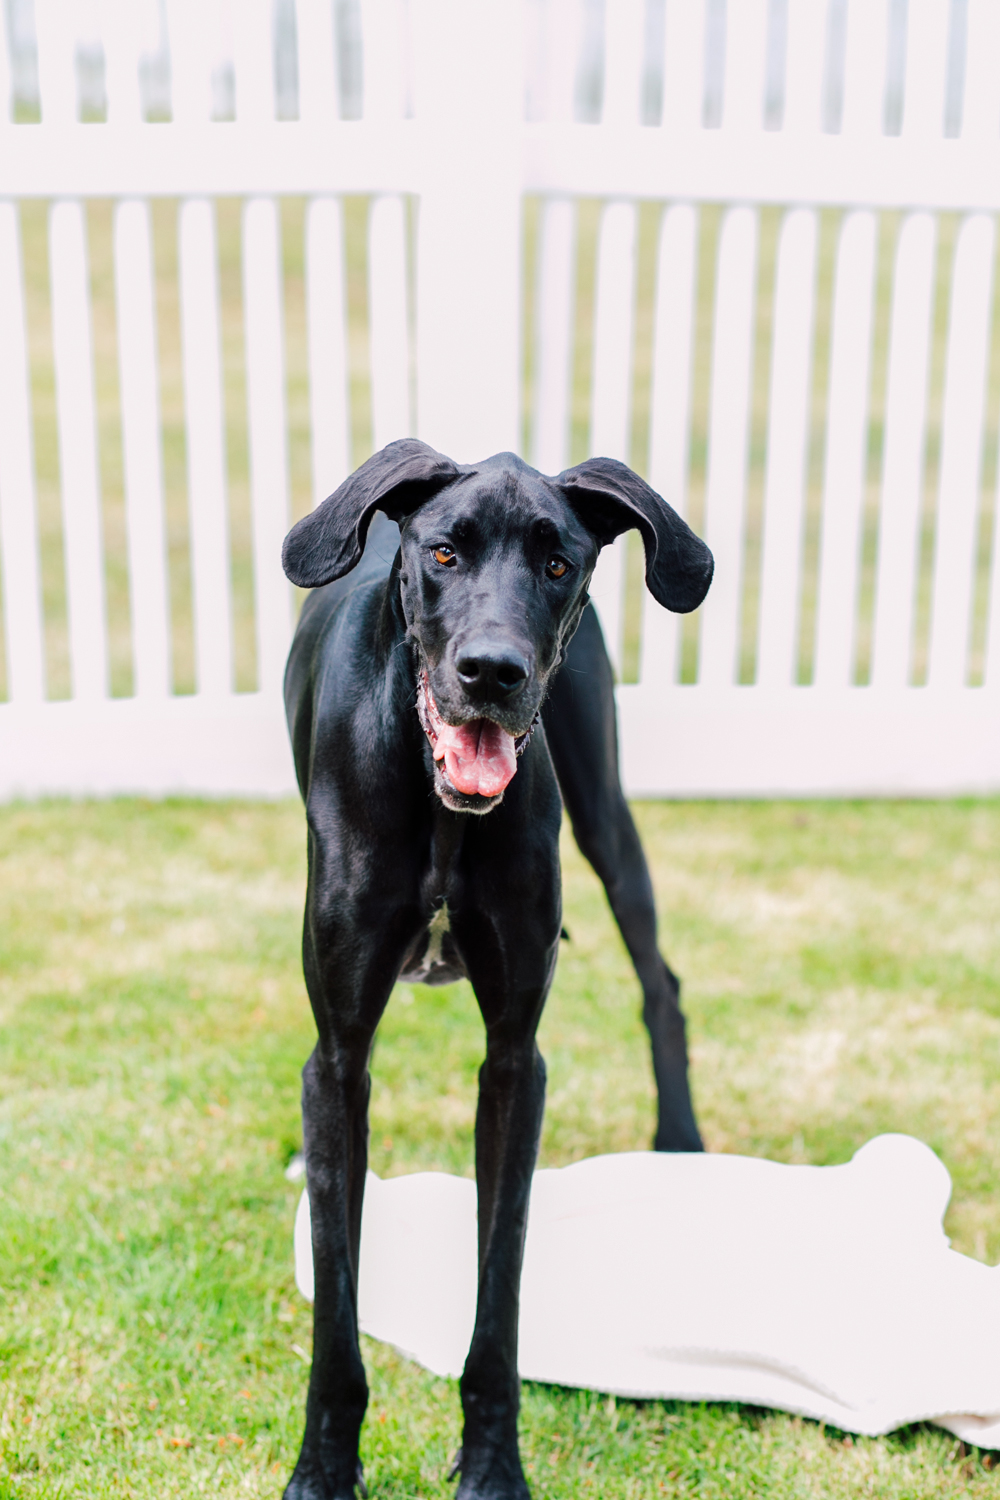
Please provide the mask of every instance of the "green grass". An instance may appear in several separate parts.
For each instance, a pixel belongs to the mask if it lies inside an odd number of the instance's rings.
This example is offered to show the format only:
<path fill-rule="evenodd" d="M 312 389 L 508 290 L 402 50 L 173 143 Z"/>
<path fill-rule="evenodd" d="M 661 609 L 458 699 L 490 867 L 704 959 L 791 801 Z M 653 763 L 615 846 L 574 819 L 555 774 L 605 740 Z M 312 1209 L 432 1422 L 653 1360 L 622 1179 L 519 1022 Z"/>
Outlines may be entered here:
<path fill-rule="evenodd" d="M 292 1285 L 291 1228 L 297 1194 L 281 1170 L 298 1143 L 298 1074 L 313 1034 L 299 969 L 298 938 L 304 876 L 302 812 L 296 804 L 119 803 L 0 808 L 0 1498 L 68 1500 L 72 1497 L 279 1496 L 298 1446 L 310 1336 L 309 1312 Z M 794 1161 L 841 1162 L 876 1131 L 912 1131 L 940 1152 L 956 1184 L 946 1227 L 960 1250 L 995 1263 L 1000 1247 L 1000 802 L 955 804 L 645 804 L 636 809 L 657 881 L 664 947 L 685 979 L 697 1101 L 709 1147 Z M 1000 1496 L 999 1475 L 940 1430 L 920 1426 L 884 1440 L 852 1440 L 814 1424 L 746 1407 L 624 1402 L 540 1385 L 524 1389 L 523 1445 L 535 1496 L 574 1497 Z M 565 845 L 566 923 L 570 932 L 540 1036 L 551 1076 L 542 1157 L 546 1165 L 649 1143 L 654 1102 L 635 982 L 595 881 L 570 844 Z M 398 990 L 383 1025 L 373 1065 L 372 1166 L 382 1174 L 432 1167 L 470 1173 L 475 1082 L 483 1038 L 468 987 Z M 362 1448 L 374 1497 L 452 1496 L 443 1476 L 461 1430 L 456 1388 L 366 1340 L 372 1400 Z"/>

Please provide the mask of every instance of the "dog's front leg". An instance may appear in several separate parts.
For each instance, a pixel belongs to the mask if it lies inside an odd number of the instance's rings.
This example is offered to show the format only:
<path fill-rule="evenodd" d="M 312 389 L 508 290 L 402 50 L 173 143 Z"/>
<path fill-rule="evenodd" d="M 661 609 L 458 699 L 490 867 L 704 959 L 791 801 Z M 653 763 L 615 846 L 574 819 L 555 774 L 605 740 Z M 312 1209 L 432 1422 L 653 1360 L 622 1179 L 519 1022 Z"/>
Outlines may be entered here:
<path fill-rule="evenodd" d="M 517 1439 L 519 1384 L 517 1369 L 517 1334 L 520 1279 L 532 1175 L 536 1161 L 544 1107 L 545 1067 L 532 1034 L 527 1040 L 490 1036 L 481 1072 L 476 1127 L 476 1163 L 479 1215 L 480 1276 L 475 1330 L 461 1382 L 464 1423 L 459 1500 L 512 1500 L 529 1494 L 522 1470 Z"/>
<path fill-rule="evenodd" d="M 406 948 L 418 926 L 415 906 L 391 910 L 383 900 L 354 903 L 351 911 L 341 902 L 327 906 L 315 896 L 317 862 L 313 860 L 305 930 L 304 967 L 320 1041 L 303 1072 L 303 1133 L 311 1216 L 315 1283 L 313 1356 L 306 1409 L 306 1427 L 299 1459 L 285 1493 L 285 1500 L 352 1500 L 360 1477 L 358 1445 L 368 1394 L 357 1329 L 357 1292 L 362 1208 L 368 1144 L 369 1061 L 374 1034 Z M 376 925 L 371 922 L 372 906 L 385 919 Z"/>
<path fill-rule="evenodd" d="M 487 1049 L 481 1072 L 476 1127 L 476 1167 L 478 1194 L 479 1282 L 475 1329 L 461 1382 L 464 1422 L 458 1500 L 524 1500 L 529 1494 L 520 1462 L 517 1438 L 518 1399 L 517 1346 L 520 1279 L 532 1177 L 536 1161 L 544 1108 L 545 1067 L 534 1038 L 555 965 L 560 929 L 560 897 L 555 839 L 535 857 L 534 881 L 526 882 L 524 872 L 495 861 L 489 890 L 481 890 L 479 911 L 453 922 L 486 1025 Z"/>
<path fill-rule="evenodd" d="M 359 1434 L 369 1394 L 358 1342 L 356 1311 L 361 1209 L 367 1158 L 368 1054 L 371 1039 L 352 1045 L 317 1046 L 303 1072 L 302 1106 L 304 1147 L 310 1203 L 315 1286 L 313 1355 L 306 1409 L 306 1428 L 299 1460 L 285 1494 L 286 1500 L 350 1500 L 357 1484 Z"/>

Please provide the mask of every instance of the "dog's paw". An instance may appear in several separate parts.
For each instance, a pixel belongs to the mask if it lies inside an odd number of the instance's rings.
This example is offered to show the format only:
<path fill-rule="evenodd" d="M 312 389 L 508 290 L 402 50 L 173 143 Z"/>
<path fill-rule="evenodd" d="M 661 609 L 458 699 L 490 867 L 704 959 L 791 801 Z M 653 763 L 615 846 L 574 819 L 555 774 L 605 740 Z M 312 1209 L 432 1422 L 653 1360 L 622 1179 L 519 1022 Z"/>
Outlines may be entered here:
<path fill-rule="evenodd" d="M 294 1473 L 283 1493 L 283 1500 L 357 1500 L 354 1489 L 347 1491 L 328 1484 L 321 1475 L 315 1474 L 304 1476 Z"/>
<path fill-rule="evenodd" d="M 358 1460 L 354 1482 L 345 1488 L 343 1484 L 328 1481 L 317 1466 L 311 1463 L 305 1464 L 301 1458 L 283 1494 L 283 1500 L 359 1500 L 369 1500 L 369 1494 L 364 1475 L 362 1464 Z"/>
<path fill-rule="evenodd" d="M 460 1480 L 455 1500 L 531 1500 L 530 1492 L 525 1479 L 517 1450 L 500 1453 L 493 1451 L 473 1451 L 463 1448 L 458 1451 L 451 1474 L 460 1473 Z"/>

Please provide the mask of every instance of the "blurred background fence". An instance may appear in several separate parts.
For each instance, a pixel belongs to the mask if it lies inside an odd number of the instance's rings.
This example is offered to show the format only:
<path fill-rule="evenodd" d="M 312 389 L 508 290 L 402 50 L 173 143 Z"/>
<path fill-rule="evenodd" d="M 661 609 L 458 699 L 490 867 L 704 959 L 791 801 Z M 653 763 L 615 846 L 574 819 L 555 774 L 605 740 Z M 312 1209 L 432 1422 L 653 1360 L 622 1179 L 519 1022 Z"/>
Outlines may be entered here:
<path fill-rule="evenodd" d="M 1000 789 L 1000 527 L 995 525 L 1000 377 L 995 218 L 1000 205 L 1000 0 L 304 0 L 7 0 L 0 58 L 0 796 L 99 792 L 281 793 L 293 785 L 278 692 L 296 605 L 278 564 L 284 530 L 377 446 L 412 432 L 464 462 L 510 447 L 548 473 L 596 452 L 628 460 L 710 540 L 719 566 L 706 606 L 680 622 L 644 596 L 637 536 L 604 552 L 594 588 L 618 673 L 624 773 L 629 791 L 656 795 L 927 794 Z"/>

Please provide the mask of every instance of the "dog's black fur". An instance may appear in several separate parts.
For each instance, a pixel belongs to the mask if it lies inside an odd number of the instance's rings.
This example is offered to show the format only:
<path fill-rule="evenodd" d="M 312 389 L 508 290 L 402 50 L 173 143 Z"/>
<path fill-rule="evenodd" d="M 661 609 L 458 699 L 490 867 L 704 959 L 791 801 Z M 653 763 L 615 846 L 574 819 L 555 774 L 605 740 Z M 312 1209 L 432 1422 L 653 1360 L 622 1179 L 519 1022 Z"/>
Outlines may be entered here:
<path fill-rule="evenodd" d="M 562 793 L 578 843 L 601 877 L 640 979 L 659 1095 L 658 1150 L 701 1150 L 688 1090 L 686 1048 L 676 979 L 658 953 L 652 891 L 643 853 L 619 785 L 612 673 L 587 588 L 601 547 L 634 526 L 644 538 L 647 586 L 662 605 L 684 613 L 700 604 L 712 579 L 712 554 L 670 507 L 622 463 L 596 458 L 548 479 L 508 453 L 471 466 L 456 464 L 417 440 L 402 440 L 377 453 L 288 535 L 283 562 L 292 582 L 318 590 L 304 605 L 286 674 L 286 703 L 297 773 L 308 815 L 309 874 L 303 945 L 306 982 L 318 1029 L 318 1043 L 304 1070 L 303 1121 L 315 1272 L 314 1349 L 303 1446 L 285 1500 L 349 1500 L 360 1481 L 358 1442 L 368 1394 L 357 1334 L 357 1276 L 368 1128 L 369 1060 L 376 1028 L 396 979 L 471 980 L 487 1031 L 476 1125 L 480 1276 L 475 1331 L 461 1383 L 464 1423 L 458 1500 L 513 1500 L 528 1494 L 518 1453 L 517 1295 L 529 1196 L 542 1119 L 546 1072 L 534 1038 L 555 965 L 562 921 L 558 841 Z M 418 673 L 422 671 L 446 725 L 488 718 L 516 737 L 535 731 L 506 790 L 492 797 L 459 793 L 435 761 L 416 709 Z"/>

